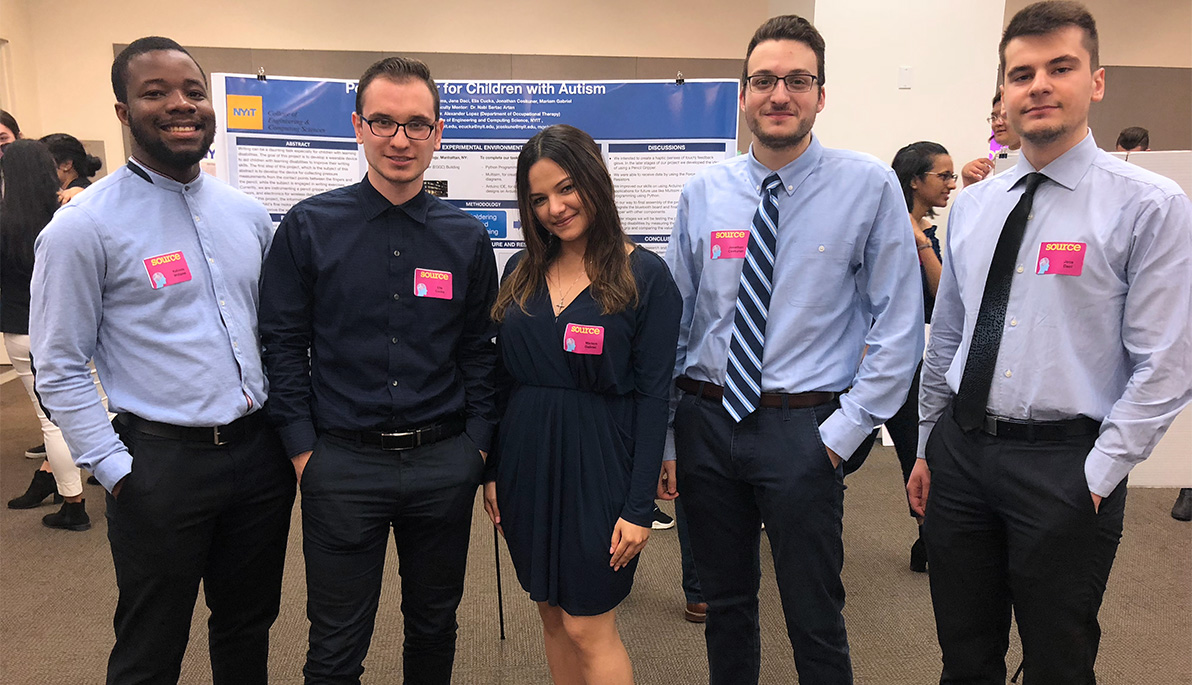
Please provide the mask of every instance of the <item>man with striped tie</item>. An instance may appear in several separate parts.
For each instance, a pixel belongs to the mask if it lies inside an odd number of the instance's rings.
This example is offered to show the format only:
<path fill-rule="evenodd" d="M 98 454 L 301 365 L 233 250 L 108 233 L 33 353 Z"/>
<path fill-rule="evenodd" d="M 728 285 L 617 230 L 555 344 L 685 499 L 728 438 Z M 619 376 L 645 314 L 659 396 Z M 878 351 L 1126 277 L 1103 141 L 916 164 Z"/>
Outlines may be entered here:
<path fill-rule="evenodd" d="M 828 685 L 853 682 L 843 615 L 842 460 L 904 402 L 923 348 L 922 297 L 915 246 L 898 181 L 889 167 L 869 155 L 823 148 L 810 130 L 824 103 L 824 39 L 804 18 L 780 15 L 760 26 L 747 49 L 739 102 L 754 139 L 749 153 L 706 169 L 686 184 L 666 257 L 684 300 L 677 356 L 673 444 L 669 444 L 657 495 L 671 499 L 681 490 L 696 567 L 707 604 L 706 637 L 711 683 L 756 683 L 761 669 L 758 608 L 760 527 L 764 521 L 771 545 L 787 628 L 801 682 Z"/>

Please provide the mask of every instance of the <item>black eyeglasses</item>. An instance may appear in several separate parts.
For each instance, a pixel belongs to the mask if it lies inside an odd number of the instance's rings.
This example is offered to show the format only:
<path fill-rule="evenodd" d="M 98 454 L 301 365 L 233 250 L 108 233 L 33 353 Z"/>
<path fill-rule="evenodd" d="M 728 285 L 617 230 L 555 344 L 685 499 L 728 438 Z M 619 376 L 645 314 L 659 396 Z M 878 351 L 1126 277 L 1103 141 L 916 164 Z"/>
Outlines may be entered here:
<path fill-rule="evenodd" d="M 406 137 L 411 140 L 428 140 L 435 128 L 434 124 L 416 120 L 405 123 L 400 123 L 384 118 L 369 120 L 361 116 L 361 120 L 365 122 L 375 136 L 390 138 L 395 136 L 400 128 L 404 128 Z"/>
<path fill-rule="evenodd" d="M 939 178 L 946 183 L 959 181 L 960 177 L 958 175 L 952 172 L 929 172 L 929 175 L 935 175 L 939 177 Z"/>
<path fill-rule="evenodd" d="M 805 73 L 794 73 L 781 77 L 770 74 L 759 74 L 747 77 L 750 91 L 755 93 L 762 94 L 772 92 L 780 80 L 784 82 L 788 92 L 797 93 L 804 93 L 810 91 L 812 87 L 818 80 L 817 76 Z"/>

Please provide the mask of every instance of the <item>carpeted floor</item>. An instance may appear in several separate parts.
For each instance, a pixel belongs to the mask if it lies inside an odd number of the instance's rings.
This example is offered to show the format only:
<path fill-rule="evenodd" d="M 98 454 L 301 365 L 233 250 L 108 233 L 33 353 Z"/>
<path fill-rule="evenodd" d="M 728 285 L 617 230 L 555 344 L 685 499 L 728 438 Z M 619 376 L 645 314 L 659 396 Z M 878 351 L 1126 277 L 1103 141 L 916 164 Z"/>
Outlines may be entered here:
<path fill-rule="evenodd" d="M 112 635 L 115 583 L 105 532 L 102 489 L 85 485 L 93 529 L 83 533 L 49 530 L 39 520 L 54 509 L 50 504 L 28 511 L 0 511 L 0 683 L 102 683 Z M 898 468 L 892 449 L 878 447 L 864 468 L 849 478 L 846 497 L 844 581 L 849 594 L 846 612 L 856 678 L 860 684 L 896 685 L 938 683 L 939 660 L 926 576 L 909 572 L 906 564 L 915 529 L 906 512 Z M 1132 489 L 1129 494 L 1125 533 L 1100 616 L 1104 633 L 1098 663 L 1099 683 L 1114 685 L 1174 685 L 1192 683 L 1192 524 L 1176 522 L 1168 514 L 1177 491 Z M 459 614 L 460 625 L 455 683 L 495 685 L 549 682 L 536 610 L 514 580 L 508 556 L 502 551 L 506 640 L 499 639 L 493 534 L 477 498 L 467 587 Z M 645 684 L 698 683 L 708 680 L 701 628 L 682 620 L 678 543 L 674 529 L 655 532 L 644 553 L 633 593 L 618 611 L 619 626 L 634 664 L 637 682 Z M 296 507 L 285 578 L 282 612 L 272 632 L 271 682 L 282 684 L 300 683 L 306 633 L 299 519 Z M 0 495 L 5 501 L 23 492 L 38 462 L 23 458 L 24 449 L 41 441 L 29 402 L 18 380 L 0 384 Z M 401 622 L 396 558 L 391 556 L 364 683 L 400 683 Z M 763 535 L 762 620 L 763 684 L 797 683 Z M 205 631 L 206 610 L 199 601 L 181 683 L 209 683 Z M 1021 654 L 1015 641 L 1007 659 L 1013 671 Z"/>

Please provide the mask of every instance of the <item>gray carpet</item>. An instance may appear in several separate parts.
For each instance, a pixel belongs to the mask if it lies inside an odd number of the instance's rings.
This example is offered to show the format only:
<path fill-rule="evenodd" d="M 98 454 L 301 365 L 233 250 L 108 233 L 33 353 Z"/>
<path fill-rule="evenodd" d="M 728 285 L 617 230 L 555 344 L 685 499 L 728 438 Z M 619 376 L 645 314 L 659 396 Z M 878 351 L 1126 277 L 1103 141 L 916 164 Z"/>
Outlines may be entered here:
<path fill-rule="evenodd" d="M 101 683 L 111 642 L 115 586 L 103 515 L 103 492 L 98 486 L 84 486 L 94 528 L 82 533 L 44 529 L 39 518 L 55 509 L 50 504 L 28 511 L 0 511 L 0 683 Z M 897 464 L 891 449 L 878 447 L 863 470 L 849 478 L 846 497 L 844 581 L 849 594 L 846 613 L 857 683 L 897 685 L 938 683 L 939 659 L 925 575 L 910 573 L 906 563 L 915 528 L 906 511 Z M 1192 682 L 1192 524 L 1173 521 L 1168 514 L 1177 491 L 1132 489 L 1129 495 L 1124 536 L 1100 617 L 1104 632 L 1098 663 L 1099 683 L 1115 685 L 1173 685 Z M 507 640 L 499 640 L 493 535 L 477 499 L 467 585 L 459 617 L 460 628 L 455 683 L 495 684 L 549 683 L 536 610 L 515 581 L 507 554 L 502 553 Z M 633 593 L 619 608 L 618 621 L 640 684 L 707 682 L 702 629 L 682 620 L 678 543 L 674 529 L 654 533 L 644 553 Z M 299 519 L 296 508 L 285 578 L 282 612 L 272 632 L 271 682 L 300 683 L 306 633 Z M 38 462 L 23 458 L 24 449 L 41 441 L 28 399 L 18 381 L 0 384 L 0 497 L 6 500 L 23 492 Z M 364 683 L 400 683 L 401 616 L 396 557 L 391 556 Z M 797 682 L 763 535 L 762 627 L 763 683 L 778 684 Z M 182 683 L 209 683 L 205 633 L 206 611 L 201 599 L 193 617 L 192 637 L 183 668 Z M 1015 641 L 1008 657 L 1010 670 L 1017 666 L 1021 651 Z"/>

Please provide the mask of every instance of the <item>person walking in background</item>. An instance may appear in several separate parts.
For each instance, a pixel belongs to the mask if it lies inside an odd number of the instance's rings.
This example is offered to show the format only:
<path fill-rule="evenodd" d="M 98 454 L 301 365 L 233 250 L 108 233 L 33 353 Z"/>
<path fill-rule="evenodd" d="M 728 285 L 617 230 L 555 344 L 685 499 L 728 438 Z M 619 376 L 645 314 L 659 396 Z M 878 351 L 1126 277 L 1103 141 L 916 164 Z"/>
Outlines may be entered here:
<path fill-rule="evenodd" d="M 554 682 L 626 685 L 633 682 L 631 663 L 615 626 L 615 610 L 631 589 L 640 551 L 648 540 L 654 519 L 654 496 L 665 439 L 671 374 L 681 301 L 665 263 L 654 253 L 634 246 L 624 232 L 614 200 L 613 185 L 598 146 L 586 133 L 565 124 L 544 128 L 524 145 L 517 161 L 516 189 L 527 248 L 510 259 L 493 311 L 502 363 L 512 380 L 508 402 L 499 430 L 494 479 L 485 484 L 485 507 L 494 524 L 503 530 L 521 585 L 537 603 L 543 626 L 547 657 Z"/>

